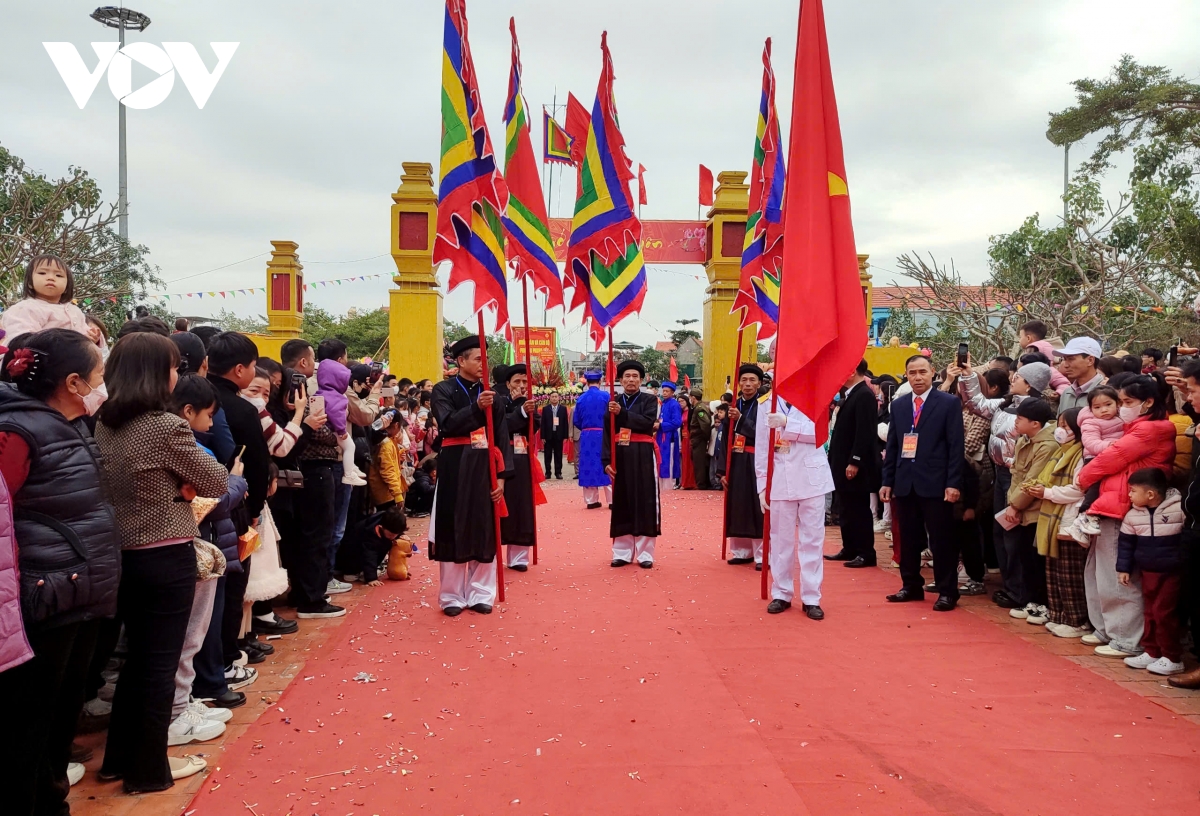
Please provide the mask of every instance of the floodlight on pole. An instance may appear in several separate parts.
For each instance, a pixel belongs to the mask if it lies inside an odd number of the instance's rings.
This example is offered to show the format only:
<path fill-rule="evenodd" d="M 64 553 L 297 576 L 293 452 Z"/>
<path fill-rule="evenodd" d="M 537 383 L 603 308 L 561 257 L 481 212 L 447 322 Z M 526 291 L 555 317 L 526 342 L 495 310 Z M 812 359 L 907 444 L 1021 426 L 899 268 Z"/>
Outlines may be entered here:
<path fill-rule="evenodd" d="M 105 26 L 119 30 L 119 44 L 122 49 L 125 44 L 125 30 L 143 32 L 150 24 L 150 18 L 142 13 L 121 7 L 106 6 L 95 9 L 90 17 Z M 126 112 L 124 102 L 119 100 L 119 179 L 118 202 L 118 227 L 119 235 L 123 242 L 128 242 L 127 181 L 126 138 Z"/>

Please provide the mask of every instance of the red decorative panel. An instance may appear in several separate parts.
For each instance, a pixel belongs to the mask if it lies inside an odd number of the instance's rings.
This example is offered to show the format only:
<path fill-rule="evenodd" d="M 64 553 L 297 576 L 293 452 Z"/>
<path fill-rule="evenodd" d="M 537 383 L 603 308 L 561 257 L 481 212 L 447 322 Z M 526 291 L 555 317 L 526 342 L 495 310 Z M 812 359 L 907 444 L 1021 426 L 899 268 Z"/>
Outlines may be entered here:
<path fill-rule="evenodd" d="M 303 313 L 304 303 L 304 289 L 303 276 L 300 272 L 295 275 L 296 281 L 296 296 L 297 304 L 296 308 L 298 313 Z"/>
<path fill-rule="evenodd" d="M 745 222 L 727 221 L 722 223 L 721 250 L 721 256 L 725 258 L 740 257 L 742 253 L 744 243 L 746 228 Z"/>
<path fill-rule="evenodd" d="M 282 273 L 273 273 L 271 277 L 271 283 L 270 300 L 269 309 L 279 311 L 286 311 L 290 310 L 290 298 L 289 275 Z"/>
<path fill-rule="evenodd" d="M 399 217 L 399 250 L 422 251 L 428 250 L 428 214 L 423 212 L 400 212 Z"/>
<path fill-rule="evenodd" d="M 648 220 L 642 222 L 642 241 L 641 246 L 646 264 L 702 264 L 706 262 L 709 239 L 704 221 Z M 571 227 L 571 218 L 550 218 L 549 229 L 556 259 L 560 261 L 566 261 Z"/>

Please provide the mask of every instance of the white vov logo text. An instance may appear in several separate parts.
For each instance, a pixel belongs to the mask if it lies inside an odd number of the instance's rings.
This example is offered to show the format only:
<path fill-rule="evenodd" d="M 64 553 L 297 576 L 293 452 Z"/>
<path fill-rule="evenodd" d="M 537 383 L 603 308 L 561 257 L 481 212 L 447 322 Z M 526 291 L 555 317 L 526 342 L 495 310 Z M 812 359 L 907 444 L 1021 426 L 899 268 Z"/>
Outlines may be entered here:
<path fill-rule="evenodd" d="M 121 48 L 117 42 L 92 42 L 91 46 L 98 59 L 94 70 L 88 69 L 74 44 L 67 42 L 42 42 L 79 108 L 84 108 L 107 68 L 108 84 L 114 96 L 128 108 L 141 109 L 152 108 L 165 100 L 172 90 L 176 71 L 200 110 L 205 105 L 239 45 L 236 41 L 209 43 L 217 58 L 217 64 L 210 74 L 193 44 L 184 42 L 163 42 L 161 48 L 148 42 L 130 43 Z M 160 75 L 135 91 L 132 88 L 132 62 L 137 62 Z"/>

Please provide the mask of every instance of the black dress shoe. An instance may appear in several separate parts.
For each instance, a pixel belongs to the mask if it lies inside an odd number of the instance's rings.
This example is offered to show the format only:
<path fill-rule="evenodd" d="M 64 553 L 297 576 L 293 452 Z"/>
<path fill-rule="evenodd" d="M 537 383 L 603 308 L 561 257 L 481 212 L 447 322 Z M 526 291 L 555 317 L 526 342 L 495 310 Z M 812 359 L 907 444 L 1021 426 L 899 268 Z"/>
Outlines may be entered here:
<path fill-rule="evenodd" d="M 825 555 L 823 559 L 830 561 L 850 561 L 855 557 L 851 553 L 844 549 L 841 549 L 838 553 L 831 555 Z"/>
<path fill-rule="evenodd" d="M 210 701 L 214 706 L 227 709 L 237 708 L 245 704 L 246 700 L 246 696 L 243 692 L 230 690 L 218 697 L 210 698 Z"/>
<path fill-rule="evenodd" d="M 791 603 L 780 599 L 774 599 L 768 604 L 767 611 L 770 614 L 777 614 L 783 612 L 791 607 Z"/>
<path fill-rule="evenodd" d="M 251 631 L 257 634 L 277 634 L 281 635 L 292 634 L 298 631 L 298 624 L 295 620 L 291 620 L 279 617 L 277 614 L 273 614 L 273 621 L 264 621 L 255 616 L 252 620 Z"/>
<path fill-rule="evenodd" d="M 803 605 L 803 610 L 810 619 L 819 621 L 824 619 L 825 615 L 822 609 L 819 605 Z"/>
<path fill-rule="evenodd" d="M 93 749 L 81 745 L 76 742 L 72 742 L 69 749 L 69 762 L 80 763 L 84 763 L 90 761 L 93 757 L 94 753 Z"/>
<path fill-rule="evenodd" d="M 945 612 L 946 611 L 951 611 L 957 606 L 957 601 L 947 596 L 943 595 L 938 597 L 938 598 L 933 605 L 933 611 Z"/>
<path fill-rule="evenodd" d="M 1025 606 L 1002 590 L 998 590 L 992 596 L 993 602 L 999 607 L 1008 609 L 1017 608 L 1021 608 Z"/>
<path fill-rule="evenodd" d="M 859 568 L 876 567 L 877 563 L 874 561 L 867 562 L 862 556 L 858 556 L 853 559 L 843 563 L 843 567 L 856 569 Z"/>
<path fill-rule="evenodd" d="M 247 665 L 256 665 L 266 661 L 266 655 L 263 653 L 252 649 L 243 651 L 247 658 Z"/>
<path fill-rule="evenodd" d="M 452 606 L 443 609 L 443 614 L 450 617 L 454 617 L 459 615 L 465 610 L 461 607 Z"/>
<path fill-rule="evenodd" d="M 651 569 L 654 565 L 652 561 L 639 561 L 638 566 L 644 569 Z"/>
<path fill-rule="evenodd" d="M 762 563 L 756 563 L 755 568 L 756 571 L 760 572 L 764 569 Z"/>
<path fill-rule="evenodd" d="M 275 650 L 273 646 L 267 643 L 263 642 L 252 636 L 248 636 L 239 642 L 240 648 L 248 652 L 254 650 L 266 655 L 274 654 Z"/>
<path fill-rule="evenodd" d="M 728 560 L 727 563 L 730 565 L 742 565 L 752 563 L 754 559 L 747 557 L 736 557 Z"/>
<path fill-rule="evenodd" d="M 924 600 L 924 594 L 922 590 L 915 590 L 907 588 L 903 588 L 896 593 L 886 596 L 886 601 L 894 603 L 900 603 L 918 601 Z"/>
<path fill-rule="evenodd" d="M 508 567 L 514 571 L 521 572 L 526 572 L 528 569 L 527 565 L 521 564 L 513 565 Z"/>
<path fill-rule="evenodd" d="M 593 503 L 589 503 L 586 505 L 586 509 L 599 509 L 602 505 L 598 501 Z"/>
<path fill-rule="evenodd" d="M 614 559 L 611 563 L 611 567 L 622 567 L 631 564 L 631 561 L 620 559 Z"/>
<path fill-rule="evenodd" d="M 481 614 L 489 614 L 493 611 L 493 606 L 483 603 L 478 603 L 468 607 L 472 611 Z"/>

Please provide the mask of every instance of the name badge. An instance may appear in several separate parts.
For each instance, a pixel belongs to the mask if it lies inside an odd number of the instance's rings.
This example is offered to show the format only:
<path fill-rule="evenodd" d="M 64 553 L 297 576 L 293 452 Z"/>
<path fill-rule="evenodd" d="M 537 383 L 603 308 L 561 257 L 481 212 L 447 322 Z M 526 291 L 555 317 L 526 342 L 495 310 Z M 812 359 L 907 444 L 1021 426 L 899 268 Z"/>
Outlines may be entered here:
<path fill-rule="evenodd" d="M 485 428 L 480 428 L 471 432 L 470 437 L 470 444 L 473 449 L 485 450 L 489 447 Z"/>
<path fill-rule="evenodd" d="M 740 434 L 735 434 L 733 451 L 737 453 L 743 453 L 745 448 L 745 436 Z"/>
<path fill-rule="evenodd" d="M 618 445 L 623 446 L 629 446 L 631 442 L 631 430 L 628 428 L 623 428 L 619 430 L 618 441 Z"/>
<path fill-rule="evenodd" d="M 901 459 L 915 459 L 917 451 L 918 437 L 918 433 L 907 433 L 903 435 L 901 455 Z"/>
<path fill-rule="evenodd" d="M 528 448 L 526 439 L 522 436 L 513 437 L 514 453 L 523 455 L 528 453 Z"/>
<path fill-rule="evenodd" d="M 552 427 L 556 429 L 559 427 L 559 417 L 554 415 L 553 419 L 553 423 Z"/>
<path fill-rule="evenodd" d="M 790 441 L 782 438 L 783 437 L 778 437 L 775 442 L 774 449 L 776 453 L 786 453 L 790 451 Z"/>

